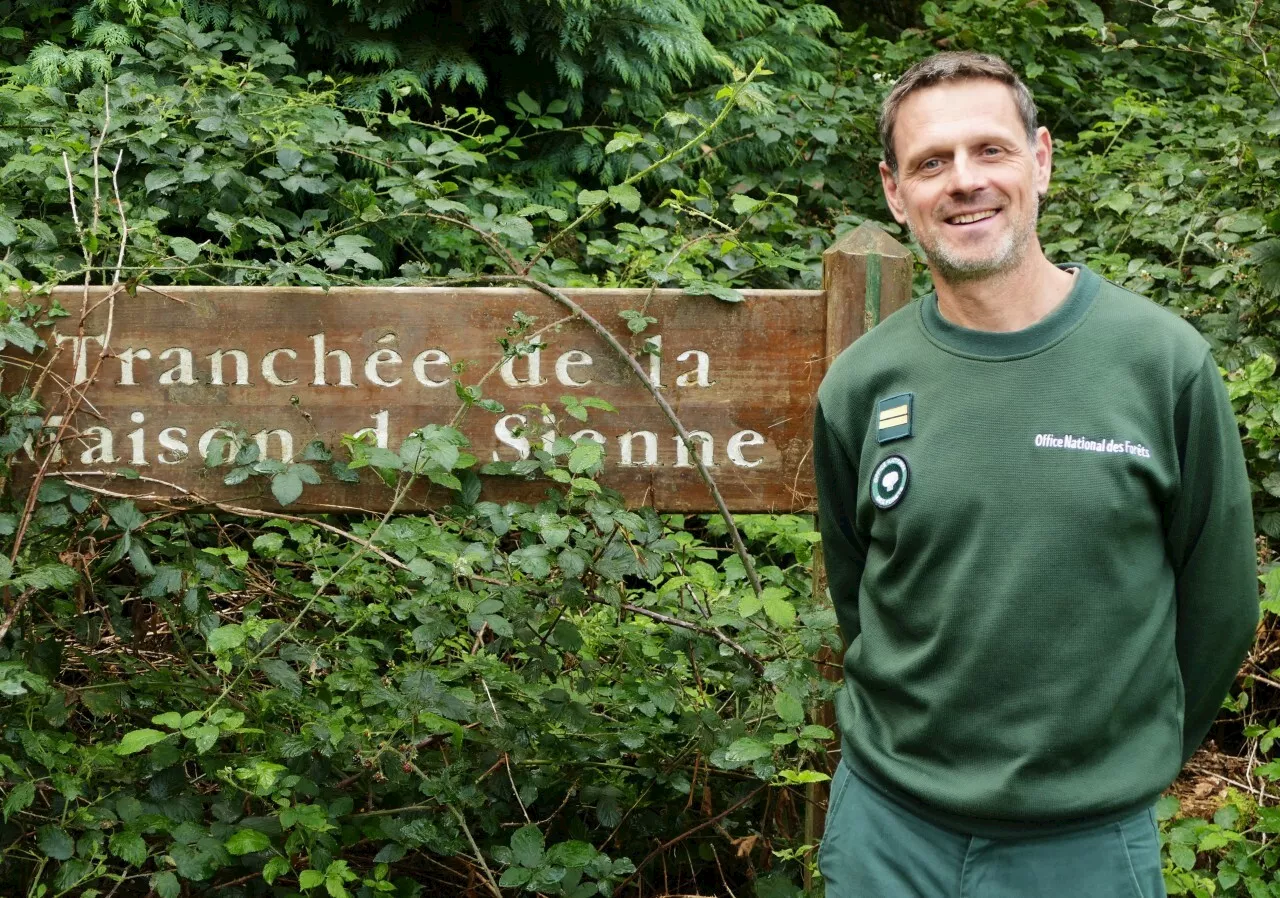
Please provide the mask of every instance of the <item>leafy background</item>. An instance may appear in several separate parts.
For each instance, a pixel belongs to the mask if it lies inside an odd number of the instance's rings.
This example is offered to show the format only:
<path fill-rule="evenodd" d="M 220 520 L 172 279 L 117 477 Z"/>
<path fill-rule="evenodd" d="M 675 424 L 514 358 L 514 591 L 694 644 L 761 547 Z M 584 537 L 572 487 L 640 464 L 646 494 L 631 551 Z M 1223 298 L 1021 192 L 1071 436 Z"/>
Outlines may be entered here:
<path fill-rule="evenodd" d="M 1255 490 L 1264 626 L 1209 742 L 1161 805 L 1166 881 L 1172 895 L 1280 896 L 1277 724 L 1280 503 L 1280 391 L 1275 380 L 1279 301 L 1280 9 L 1263 0 L 985 0 L 812 3 L 805 0 L 450 0 L 96 0 L 78 5 L 0 0 L 0 287 L 33 293 L 50 284 L 420 284 L 515 272 L 549 286 L 675 286 L 730 302 L 742 287 L 820 286 L 820 252 L 861 221 L 888 223 L 876 177 L 875 108 L 901 70 L 938 47 L 997 51 L 1026 74 L 1058 152 L 1040 229 L 1051 257 L 1076 260 L 1178 312 L 1207 336 L 1230 380 Z M 812 586 L 816 533 L 806 516 L 739 517 L 750 565 L 737 553 L 726 521 L 628 510 L 595 482 L 599 459 L 561 444 L 514 473 L 545 477 L 548 497 L 538 505 L 493 505 L 469 489 L 476 462 L 449 427 L 429 427 L 400 455 L 317 445 L 287 470 L 245 453 L 232 470 L 300 489 L 323 466 L 374 467 L 397 490 L 417 476 L 456 486 L 454 505 L 430 516 L 314 517 L 138 509 L 126 499 L 44 480 L 29 505 L 5 478 L 0 569 L 0 888 L 10 895 L 179 896 L 518 894 L 817 894 L 810 785 L 827 773 L 832 735 L 820 714 L 839 647 L 831 611 Z M 23 368 L 7 365 L 0 398 L 4 471 L 30 440 L 51 438 Z M 3 308 L 0 341 L 28 350 L 48 334 L 49 317 L 17 299 Z M 485 414 L 482 394 L 459 379 L 467 414 Z M 509 343 L 517 355 L 532 323 L 515 321 Z M 609 414 L 581 404 L 564 414 Z"/>

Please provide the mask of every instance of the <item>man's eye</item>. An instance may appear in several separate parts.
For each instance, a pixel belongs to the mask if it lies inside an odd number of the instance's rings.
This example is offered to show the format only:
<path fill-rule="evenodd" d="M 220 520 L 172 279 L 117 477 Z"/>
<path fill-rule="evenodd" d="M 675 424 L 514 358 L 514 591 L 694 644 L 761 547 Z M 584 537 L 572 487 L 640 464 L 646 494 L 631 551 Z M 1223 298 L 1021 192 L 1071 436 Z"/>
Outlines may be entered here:
<path fill-rule="evenodd" d="M 990 146 L 983 150 L 984 155 L 989 156 L 993 156 L 1000 155 L 1002 151 L 1000 147 Z"/>
<path fill-rule="evenodd" d="M 933 170 L 940 166 L 941 161 L 937 159 L 928 159 L 920 165 L 921 170 Z"/>

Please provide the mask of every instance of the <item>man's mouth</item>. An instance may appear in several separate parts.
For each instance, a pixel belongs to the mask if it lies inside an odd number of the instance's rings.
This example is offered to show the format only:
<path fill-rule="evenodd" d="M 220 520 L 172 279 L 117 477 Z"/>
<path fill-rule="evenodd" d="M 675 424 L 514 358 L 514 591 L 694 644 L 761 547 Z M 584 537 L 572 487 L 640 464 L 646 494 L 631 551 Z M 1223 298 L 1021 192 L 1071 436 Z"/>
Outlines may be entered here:
<path fill-rule="evenodd" d="M 991 209 L 962 214 L 945 219 L 948 224 L 955 225 L 962 225 L 974 223 L 988 219 L 998 214 L 999 210 Z"/>

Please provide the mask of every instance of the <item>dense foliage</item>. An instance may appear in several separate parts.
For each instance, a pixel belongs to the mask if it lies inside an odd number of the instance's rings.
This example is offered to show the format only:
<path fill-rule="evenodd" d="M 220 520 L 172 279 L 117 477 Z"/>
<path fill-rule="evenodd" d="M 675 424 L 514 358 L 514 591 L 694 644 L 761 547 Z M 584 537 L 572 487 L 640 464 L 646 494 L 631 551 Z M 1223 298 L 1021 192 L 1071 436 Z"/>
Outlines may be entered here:
<path fill-rule="evenodd" d="M 743 286 L 818 286 L 821 253 L 843 229 L 885 216 L 876 176 L 875 107 L 898 72 L 939 46 L 998 51 L 1026 73 L 1058 152 L 1040 229 L 1052 257 L 1077 259 L 1186 316 L 1211 340 L 1230 378 L 1256 492 L 1266 625 L 1213 739 L 1228 759 L 1198 764 L 1239 787 L 1212 820 L 1173 817 L 1176 800 L 1165 802 L 1167 877 L 1172 894 L 1280 895 L 1275 744 L 1280 578 L 1271 556 L 1280 532 L 1280 317 L 1280 124 L 1279 13 L 1258 0 L 1181 3 L 991 0 L 875 5 L 869 27 L 802 0 L 665 0 L 659 3 L 373 3 L 96 0 L 70 10 L 55 3 L 0 3 L 0 287 L 31 291 L 53 283 L 196 284 L 439 283 L 473 274 L 517 272 L 550 285 L 674 285 L 731 302 Z M 457 891 L 588 895 L 653 891 L 795 895 L 814 856 L 805 838 L 805 783 L 821 778 L 829 733 L 812 715 L 829 691 L 821 648 L 839 649 L 831 611 L 811 596 L 812 521 L 792 516 L 740 519 L 763 587 L 757 592 L 721 518 L 683 520 L 625 507 L 595 482 L 599 459 L 567 443 L 526 466 L 549 484 L 542 504 L 495 506 L 472 490 L 477 463 L 448 426 L 427 427 L 400 455 L 317 445 L 286 471 L 245 453 L 233 476 L 305 481 L 334 459 L 380 470 L 393 485 L 421 475 L 454 488 L 455 505 L 432 516 L 318 518 L 139 509 L 124 498 L 43 481 L 29 506 L 6 476 L 0 566 L 0 891 L 29 895 L 413 895 Z M 3 464 L 51 437 L 18 367 L 3 368 Z M 50 331 L 34 305 L 5 305 L 0 341 L 27 349 Z M 484 400 L 459 381 L 466 414 L 484 414 Z"/>

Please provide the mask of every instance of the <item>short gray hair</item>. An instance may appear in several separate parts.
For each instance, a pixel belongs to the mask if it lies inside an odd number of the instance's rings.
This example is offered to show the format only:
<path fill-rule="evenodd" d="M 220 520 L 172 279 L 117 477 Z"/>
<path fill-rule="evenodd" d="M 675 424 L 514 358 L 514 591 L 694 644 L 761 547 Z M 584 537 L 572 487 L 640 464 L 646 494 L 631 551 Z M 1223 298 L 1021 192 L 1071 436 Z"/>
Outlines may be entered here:
<path fill-rule="evenodd" d="M 1038 125 L 1035 103 L 1030 91 L 1006 61 L 994 55 L 964 51 L 948 51 L 935 54 L 911 66 L 897 81 L 882 106 L 879 122 L 879 132 L 885 162 L 896 177 L 898 170 L 898 162 L 893 143 L 895 124 L 900 105 L 907 96 L 916 91 L 939 84 L 958 81 L 986 79 L 1001 82 L 1010 88 L 1029 143 L 1033 141 Z"/>

